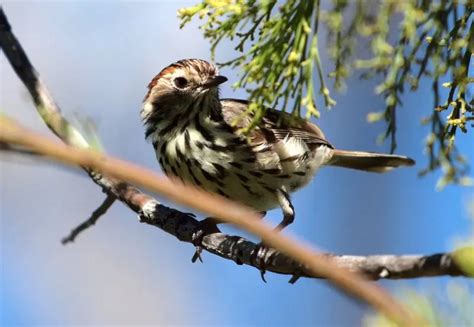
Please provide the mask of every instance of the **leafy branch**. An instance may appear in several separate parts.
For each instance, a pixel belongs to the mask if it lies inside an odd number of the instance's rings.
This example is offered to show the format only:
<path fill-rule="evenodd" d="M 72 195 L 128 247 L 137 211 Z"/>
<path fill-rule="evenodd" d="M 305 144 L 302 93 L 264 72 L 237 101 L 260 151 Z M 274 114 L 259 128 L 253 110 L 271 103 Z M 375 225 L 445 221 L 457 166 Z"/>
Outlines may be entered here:
<path fill-rule="evenodd" d="M 434 105 L 423 122 L 432 126 L 426 141 L 426 150 L 429 159 L 428 166 L 420 172 L 421 176 L 442 167 L 444 174 L 437 186 L 442 187 L 450 183 L 468 184 L 473 182 L 466 176 L 468 165 L 455 146 L 455 136 L 460 129 L 465 134 L 474 118 L 472 93 L 468 86 L 474 82 L 474 77 L 469 75 L 470 61 L 474 47 L 473 2 L 469 0 L 455 2 L 443 0 L 433 2 L 424 0 L 368 2 L 361 0 L 353 1 L 333 0 L 330 8 L 321 8 L 321 1 L 233 0 L 205 0 L 195 6 L 178 10 L 182 28 L 196 16 L 203 20 L 201 27 L 205 37 L 211 41 L 211 51 L 214 59 L 217 46 L 225 40 L 234 42 L 238 56 L 219 65 L 240 69 L 241 73 L 240 80 L 234 84 L 234 88 L 243 88 L 248 92 L 251 103 L 247 111 L 254 114 L 253 124 L 248 128 L 253 128 L 263 116 L 266 106 L 277 107 L 290 111 L 296 116 L 302 116 L 302 108 L 306 108 L 305 117 L 319 117 L 320 113 L 317 104 L 319 96 L 328 109 L 336 104 L 331 97 L 327 81 L 332 79 L 336 90 L 345 87 L 345 81 L 354 69 L 361 70 L 363 78 L 372 78 L 380 74 L 384 79 L 374 90 L 385 98 L 385 110 L 368 114 L 368 122 L 386 121 L 387 127 L 380 140 L 390 139 L 392 153 L 396 148 L 396 113 L 402 102 L 402 96 L 406 89 L 415 91 L 424 77 L 433 82 Z M 329 32 L 328 54 L 334 65 L 334 70 L 326 74 L 321 65 L 318 30 L 322 23 L 326 24 Z M 370 58 L 358 58 L 367 41 L 369 45 Z M 439 83 L 450 90 L 447 99 L 443 101 Z"/>

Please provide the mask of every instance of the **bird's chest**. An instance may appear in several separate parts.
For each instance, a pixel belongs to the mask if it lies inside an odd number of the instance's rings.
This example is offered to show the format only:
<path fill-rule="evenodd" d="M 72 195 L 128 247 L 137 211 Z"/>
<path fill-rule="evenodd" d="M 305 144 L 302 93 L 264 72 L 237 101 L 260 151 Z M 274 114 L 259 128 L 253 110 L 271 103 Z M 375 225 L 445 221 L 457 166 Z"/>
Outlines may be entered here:
<path fill-rule="evenodd" d="M 156 154 L 163 171 L 169 176 L 177 177 L 186 183 L 198 186 L 208 191 L 219 194 L 253 207 L 258 210 L 267 210 L 279 205 L 275 195 L 276 190 L 283 189 L 291 193 L 303 186 L 310 180 L 321 164 L 318 153 L 310 151 L 303 143 L 288 139 L 283 140 L 273 144 L 263 144 L 259 145 L 251 144 L 243 137 L 237 135 L 223 124 L 209 119 L 197 117 L 185 120 L 177 120 L 173 123 L 158 123 L 152 135 L 152 139 Z"/>
<path fill-rule="evenodd" d="M 200 186 L 210 191 L 219 192 L 219 188 L 225 188 L 225 180 L 229 172 L 232 168 L 231 163 L 236 161 L 236 153 L 241 153 L 241 151 L 231 151 L 240 140 L 237 136 L 219 129 L 219 124 L 210 120 L 196 118 L 188 121 L 179 123 L 172 128 L 163 133 L 164 127 L 158 126 L 156 132 L 152 135 L 153 143 L 158 160 L 164 172 L 168 175 L 180 178 L 183 182 Z"/>

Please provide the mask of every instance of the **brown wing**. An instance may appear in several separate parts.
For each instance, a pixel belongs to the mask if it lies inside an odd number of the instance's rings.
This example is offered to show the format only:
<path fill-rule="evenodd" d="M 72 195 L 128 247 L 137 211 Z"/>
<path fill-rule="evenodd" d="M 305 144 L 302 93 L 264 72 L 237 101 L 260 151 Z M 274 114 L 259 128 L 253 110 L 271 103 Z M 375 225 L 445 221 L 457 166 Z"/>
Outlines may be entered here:
<path fill-rule="evenodd" d="M 278 140 L 282 140 L 287 137 L 295 137 L 301 139 L 311 148 L 324 145 L 334 148 L 325 138 L 323 133 L 318 126 L 300 118 L 292 117 L 290 114 L 273 109 L 267 109 L 265 115 L 262 119 L 261 125 L 251 131 L 250 136 L 253 142 L 258 143 L 267 142 L 271 144 Z M 234 119 L 243 113 L 247 109 L 249 102 L 245 100 L 231 99 L 222 99 L 221 103 L 223 107 L 223 118 L 229 125 L 234 123 Z M 246 116 L 237 122 L 237 129 L 245 128 L 249 125 L 253 117 L 251 116 Z"/>

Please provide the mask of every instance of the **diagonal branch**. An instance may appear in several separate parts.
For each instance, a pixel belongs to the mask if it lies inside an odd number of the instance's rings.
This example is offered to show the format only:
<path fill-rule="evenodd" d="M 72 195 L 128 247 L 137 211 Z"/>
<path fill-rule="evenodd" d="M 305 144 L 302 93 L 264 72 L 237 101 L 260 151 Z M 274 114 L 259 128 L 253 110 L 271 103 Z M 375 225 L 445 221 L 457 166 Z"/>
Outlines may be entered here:
<path fill-rule="evenodd" d="M 107 196 L 101 205 L 97 209 L 93 211 L 92 215 L 86 220 L 72 230 L 69 235 L 65 237 L 61 240 L 62 244 L 66 245 L 65 244 L 73 242 L 80 233 L 93 226 L 107 211 L 113 204 L 117 198 L 111 194 L 107 194 Z"/>

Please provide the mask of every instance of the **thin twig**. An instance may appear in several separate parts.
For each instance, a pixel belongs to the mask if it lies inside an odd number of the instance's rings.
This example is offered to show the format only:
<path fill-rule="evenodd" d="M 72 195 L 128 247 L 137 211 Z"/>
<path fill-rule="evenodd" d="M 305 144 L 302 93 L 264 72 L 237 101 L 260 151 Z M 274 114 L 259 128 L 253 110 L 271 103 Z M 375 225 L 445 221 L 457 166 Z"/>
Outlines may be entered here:
<path fill-rule="evenodd" d="M 73 242 L 79 234 L 95 224 L 107 211 L 113 204 L 115 202 L 116 198 L 113 194 L 108 194 L 102 204 L 93 212 L 89 218 L 80 224 L 71 231 L 70 234 L 62 239 L 61 242 L 64 245 L 68 243 Z"/>

